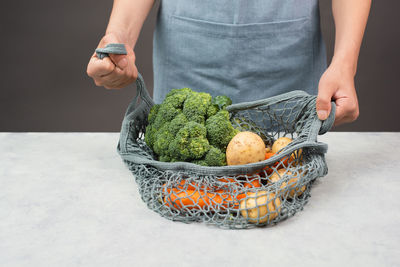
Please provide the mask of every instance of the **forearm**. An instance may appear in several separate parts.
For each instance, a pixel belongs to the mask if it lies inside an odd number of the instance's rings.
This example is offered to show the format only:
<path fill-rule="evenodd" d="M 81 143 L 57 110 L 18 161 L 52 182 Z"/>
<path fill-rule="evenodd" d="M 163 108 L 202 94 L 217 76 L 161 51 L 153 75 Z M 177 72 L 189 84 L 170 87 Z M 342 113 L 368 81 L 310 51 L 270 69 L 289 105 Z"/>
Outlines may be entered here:
<path fill-rule="evenodd" d="M 154 3 L 154 0 L 114 0 L 113 8 L 108 25 L 106 32 L 106 34 L 112 33 L 116 35 L 125 43 L 134 48 L 140 32 L 144 22 Z"/>
<path fill-rule="evenodd" d="M 336 32 L 334 54 L 332 61 L 332 63 L 339 63 L 350 71 L 354 76 L 356 72 L 359 52 L 371 4 L 371 0 L 332 0 L 332 7 L 335 24 L 335 28 Z"/>

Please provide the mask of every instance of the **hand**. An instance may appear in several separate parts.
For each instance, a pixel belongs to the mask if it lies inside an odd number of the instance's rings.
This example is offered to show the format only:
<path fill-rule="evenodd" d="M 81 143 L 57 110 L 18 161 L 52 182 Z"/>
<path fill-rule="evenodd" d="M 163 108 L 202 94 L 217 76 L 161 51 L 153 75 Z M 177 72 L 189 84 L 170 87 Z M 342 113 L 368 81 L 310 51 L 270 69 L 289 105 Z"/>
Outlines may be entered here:
<path fill-rule="evenodd" d="M 336 105 L 336 112 L 334 125 L 336 126 L 345 123 L 351 122 L 357 119 L 359 115 L 359 109 L 357 97 L 354 82 L 354 73 L 352 68 L 345 67 L 344 64 L 333 62 L 332 63 L 321 77 L 319 83 L 318 94 L 316 106 L 318 116 L 321 121 L 327 119 L 331 111 L 331 101 L 334 100 Z"/>
<path fill-rule="evenodd" d="M 100 59 L 96 56 L 96 53 L 93 54 L 88 64 L 87 69 L 87 73 L 94 81 L 97 86 L 103 86 L 108 89 L 119 89 L 125 87 L 135 81 L 138 75 L 137 69 L 135 65 L 135 56 L 132 48 L 125 44 L 125 47 L 127 51 L 127 55 L 119 55 L 111 54 L 107 57 Z M 110 43 L 123 43 L 116 35 L 112 34 L 108 34 L 103 37 L 98 46 L 100 48 L 104 47 Z"/>

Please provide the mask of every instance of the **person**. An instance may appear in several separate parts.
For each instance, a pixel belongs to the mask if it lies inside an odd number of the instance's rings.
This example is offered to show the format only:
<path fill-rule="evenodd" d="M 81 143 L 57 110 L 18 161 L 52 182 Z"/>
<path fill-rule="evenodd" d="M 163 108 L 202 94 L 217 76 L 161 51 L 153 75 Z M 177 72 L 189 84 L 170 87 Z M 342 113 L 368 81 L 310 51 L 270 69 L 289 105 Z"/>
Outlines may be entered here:
<path fill-rule="evenodd" d="M 213 95 L 224 94 L 232 98 L 235 103 L 259 99 L 294 90 L 304 90 L 317 96 L 316 108 L 319 119 L 325 120 L 331 112 L 331 101 L 336 101 L 335 125 L 355 121 L 360 114 L 354 80 L 356 72 L 359 52 L 371 5 L 371 0 L 332 0 L 332 8 L 336 32 L 334 54 L 331 63 L 327 66 L 325 49 L 320 28 L 318 0 L 234 0 L 201 0 L 160 0 L 153 44 L 154 102 L 161 102 L 168 91 L 173 88 L 189 87 L 195 90 L 208 92 Z M 101 61 L 94 53 L 88 64 L 87 73 L 94 81 L 97 86 L 103 86 L 108 89 L 120 89 L 135 81 L 138 71 L 135 62 L 134 48 L 143 24 L 149 12 L 154 4 L 154 0 L 114 0 L 112 11 L 104 37 L 99 42 L 98 47 L 103 47 L 110 43 L 124 43 L 128 52 L 127 55 L 111 55 Z"/>

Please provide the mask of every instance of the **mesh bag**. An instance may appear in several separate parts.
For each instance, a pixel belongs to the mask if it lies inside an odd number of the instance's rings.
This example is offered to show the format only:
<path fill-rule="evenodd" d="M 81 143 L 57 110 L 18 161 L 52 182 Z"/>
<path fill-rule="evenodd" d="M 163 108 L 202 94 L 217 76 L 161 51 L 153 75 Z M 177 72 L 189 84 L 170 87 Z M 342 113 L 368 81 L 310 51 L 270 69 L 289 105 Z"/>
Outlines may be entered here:
<path fill-rule="evenodd" d="M 332 111 L 328 119 L 323 122 L 319 120 L 315 111 L 316 97 L 301 91 L 296 91 L 257 101 L 234 104 L 227 107 L 232 125 L 240 130 L 256 132 L 270 146 L 277 138 L 284 136 L 290 137 L 294 140 L 279 152 L 270 158 L 260 162 L 237 166 L 205 167 L 187 162 L 176 162 L 172 163 L 158 161 L 156 156 L 143 140 L 147 121 L 147 117 L 153 102 L 146 89 L 142 76 L 139 74 L 136 84 L 138 93 L 128 107 L 122 125 L 118 147 L 118 152 L 134 176 L 142 199 L 150 209 L 171 220 L 185 222 L 203 222 L 226 228 L 247 228 L 275 224 L 293 215 L 304 207 L 310 196 L 310 191 L 314 180 L 327 174 L 327 167 L 324 156 L 327 150 L 327 145 L 317 141 L 317 135 L 326 133 L 331 127 L 334 120 L 335 106 L 332 102 Z"/>

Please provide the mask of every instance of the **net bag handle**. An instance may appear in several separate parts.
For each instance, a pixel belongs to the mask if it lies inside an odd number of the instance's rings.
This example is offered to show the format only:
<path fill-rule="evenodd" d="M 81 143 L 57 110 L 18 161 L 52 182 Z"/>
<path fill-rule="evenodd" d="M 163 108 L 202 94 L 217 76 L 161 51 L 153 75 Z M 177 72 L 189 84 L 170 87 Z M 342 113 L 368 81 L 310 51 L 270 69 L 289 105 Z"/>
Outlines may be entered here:
<path fill-rule="evenodd" d="M 272 105 L 284 101 L 289 100 L 295 97 L 308 97 L 310 101 L 315 101 L 317 96 L 310 95 L 304 91 L 298 90 L 293 90 L 293 91 L 268 98 L 249 102 L 243 102 L 236 104 L 231 105 L 226 108 L 229 112 L 233 112 L 250 108 L 253 108 L 265 105 Z M 317 135 L 322 135 L 329 131 L 333 126 L 335 118 L 336 108 L 335 102 L 331 100 L 331 111 L 327 119 L 323 121 L 317 119 L 314 123 L 310 135 L 308 139 L 310 141 L 317 141 Z"/>
<path fill-rule="evenodd" d="M 151 107 L 154 103 L 145 85 L 142 75 L 138 72 L 138 76 L 135 82 L 136 88 L 136 94 L 134 98 L 129 105 L 124 117 L 122 124 L 120 135 L 120 140 L 118 146 L 118 150 L 122 153 L 127 153 L 127 142 L 130 134 L 132 134 L 134 139 L 138 138 L 138 131 L 130 131 L 131 126 L 136 127 L 140 125 L 135 121 L 138 117 L 143 121 L 147 121 L 147 115 Z M 96 56 L 100 59 L 107 57 L 111 54 L 126 55 L 127 53 L 126 49 L 124 44 L 116 43 L 110 43 L 103 48 L 99 48 L 95 50 Z"/>

